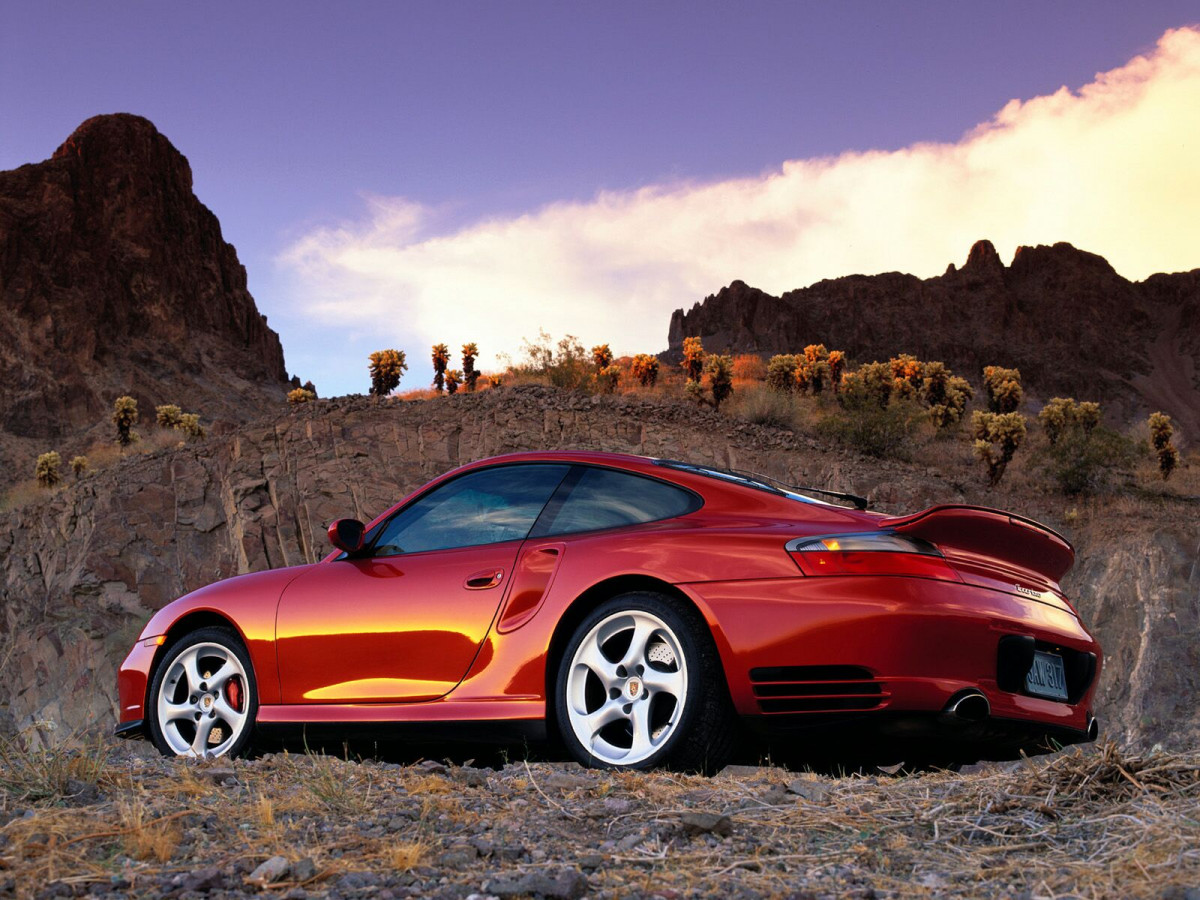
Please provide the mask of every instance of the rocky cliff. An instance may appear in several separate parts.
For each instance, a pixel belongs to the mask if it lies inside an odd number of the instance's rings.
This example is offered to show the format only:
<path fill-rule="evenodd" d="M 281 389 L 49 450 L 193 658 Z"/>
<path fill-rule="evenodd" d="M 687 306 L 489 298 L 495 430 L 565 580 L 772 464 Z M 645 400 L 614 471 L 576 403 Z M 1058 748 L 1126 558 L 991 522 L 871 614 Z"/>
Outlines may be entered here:
<path fill-rule="evenodd" d="M 907 274 L 856 275 L 825 281 L 776 297 L 737 281 L 689 309 L 674 312 L 669 329 L 670 351 L 678 351 L 685 336 L 701 335 L 707 349 L 768 354 L 794 352 L 813 342 L 845 350 L 857 362 L 885 359 L 900 352 L 943 361 L 977 383 L 983 366 L 992 364 L 1019 367 L 1029 388 L 1043 399 L 1056 394 L 1103 401 L 1116 422 L 1161 409 L 1173 415 L 1185 436 L 1200 437 L 1200 272 L 1156 275 L 1136 284 L 1123 278 L 1101 257 L 1065 244 L 1019 248 L 1010 266 L 1005 266 L 989 241 L 975 243 L 962 269 L 951 264 L 944 275 L 923 280 Z"/>
<path fill-rule="evenodd" d="M 18 447 L 28 455 L 107 420 L 115 396 L 132 393 L 146 413 L 157 403 L 177 402 L 209 421 L 243 422 L 262 413 L 262 402 L 282 399 L 286 376 L 280 341 L 256 307 L 234 248 L 223 240 L 218 219 L 194 196 L 189 161 L 146 119 L 118 113 L 88 119 L 45 161 L 0 173 L 0 367 L 0 428 L 10 439 L 0 443 L 1 462 L 18 462 L 23 474 L 31 473 L 32 459 L 13 459 Z"/>
<path fill-rule="evenodd" d="M 324 525 L 341 514 L 369 518 L 435 474 L 466 461 L 519 449 L 586 448 L 690 459 L 765 472 L 804 484 L 836 486 L 871 495 L 884 512 L 910 511 L 939 502 L 969 502 L 1013 508 L 1063 529 L 1077 545 L 1080 559 L 1065 585 L 1107 650 L 1098 712 L 1112 735 L 1131 742 L 1194 745 L 1200 736 L 1200 577 L 1194 503 L 1181 500 L 1096 499 L 1066 525 L 1062 500 L 1015 486 L 991 494 L 964 476 L 961 460 L 938 468 L 861 458 L 784 430 L 750 425 L 678 402 L 617 396 L 589 397 L 535 386 L 402 403 L 343 398 L 285 410 L 231 434 L 177 449 L 135 456 L 21 510 L 0 515 L 0 718 L 0 730 L 27 729 L 37 721 L 56 722 L 59 734 L 115 721 L 115 668 L 151 612 L 185 591 L 237 573 L 314 561 L 326 553 Z"/>

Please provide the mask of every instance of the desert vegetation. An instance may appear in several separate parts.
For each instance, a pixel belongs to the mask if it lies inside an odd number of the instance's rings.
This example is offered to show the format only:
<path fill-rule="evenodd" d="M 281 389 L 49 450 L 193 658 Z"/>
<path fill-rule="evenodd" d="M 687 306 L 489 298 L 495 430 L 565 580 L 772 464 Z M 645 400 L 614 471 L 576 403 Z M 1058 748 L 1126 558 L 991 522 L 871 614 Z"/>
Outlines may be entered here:
<path fill-rule="evenodd" d="M 1163 480 L 1169 479 L 1179 463 L 1179 454 L 1172 442 L 1174 430 L 1170 417 L 1161 412 L 1154 412 L 1150 416 L 1147 422 L 1151 437 L 1151 442 Z"/>
<path fill-rule="evenodd" d="M 123 448 L 133 443 L 138 439 L 138 435 L 133 431 L 133 427 L 139 420 L 137 401 L 132 396 L 120 396 L 115 402 L 111 419 L 117 430 L 116 443 Z"/>
<path fill-rule="evenodd" d="M 371 384 L 370 393 L 376 397 L 385 397 L 399 386 L 403 374 L 408 368 L 404 351 L 393 349 L 387 349 L 371 353 L 368 359 Z"/>

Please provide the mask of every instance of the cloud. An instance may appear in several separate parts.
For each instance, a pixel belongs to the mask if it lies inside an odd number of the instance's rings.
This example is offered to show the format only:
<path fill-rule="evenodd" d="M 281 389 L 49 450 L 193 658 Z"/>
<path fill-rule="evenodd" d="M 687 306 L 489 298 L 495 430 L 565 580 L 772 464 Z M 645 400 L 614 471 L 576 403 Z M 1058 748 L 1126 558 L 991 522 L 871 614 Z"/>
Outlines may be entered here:
<path fill-rule="evenodd" d="M 358 329 L 405 348 L 420 366 L 432 341 L 480 343 L 485 367 L 543 328 L 555 335 L 574 333 L 588 345 L 607 340 L 618 353 L 663 350 L 670 314 L 737 278 L 775 293 L 839 275 L 899 270 L 927 277 L 964 258 L 971 243 L 986 236 L 1008 260 L 1018 245 L 1067 241 L 1105 257 L 1130 279 L 1200 265 L 1200 29 L 1169 30 L 1151 52 L 1073 92 L 1064 87 L 1052 95 L 1012 102 L 954 144 L 919 144 L 890 152 L 853 152 L 830 158 L 792 160 L 763 175 L 706 183 L 673 183 L 599 194 L 589 201 L 552 204 L 515 217 L 484 219 L 462 228 L 440 229 L 441 211 L 398 198 L 370 197 L 362 220 L 310 231 L 291 245 L 279 260 L 303 288 L 300 308 L 318 326 Z"/>

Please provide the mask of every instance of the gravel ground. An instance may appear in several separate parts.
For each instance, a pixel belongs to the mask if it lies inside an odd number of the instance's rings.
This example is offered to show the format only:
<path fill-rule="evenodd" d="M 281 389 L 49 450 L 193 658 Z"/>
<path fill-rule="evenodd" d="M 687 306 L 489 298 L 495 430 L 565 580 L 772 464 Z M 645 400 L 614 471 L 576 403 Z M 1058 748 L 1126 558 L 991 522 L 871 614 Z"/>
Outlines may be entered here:
<path fill-rule="evenodd" d="M 188 761 L 157 759 L 145 745 L 101 742 L 82 750 L 30 754 L 5 748 L 0 763 L 0 896 L 37 897 L 115 896 L 337 898 L 680 897 L 1151 897 L 1163 900 L 1200 900 L 1200 753 L 1132 755 L 1108 746 L 958 774 L 829 778 L 772 767 L 731 767 L 713 778 L 667 773 L 636 774 L 586 770 L 572 764 L 520 761 L 489 768 L 430 760 L 408 764 L 276 752 L 251 761 Z"/>

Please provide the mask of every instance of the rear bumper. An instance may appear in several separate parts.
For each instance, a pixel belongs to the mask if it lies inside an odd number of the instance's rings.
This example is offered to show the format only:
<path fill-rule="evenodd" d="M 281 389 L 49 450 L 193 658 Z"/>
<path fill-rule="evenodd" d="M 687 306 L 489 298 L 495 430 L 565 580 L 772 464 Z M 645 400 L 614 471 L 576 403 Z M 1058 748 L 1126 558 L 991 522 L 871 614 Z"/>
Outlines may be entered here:
<path fill-rule="evenodd" d="M 708 615 L 724 664 L 734 705 L 760 731 L 785 734 L 821 726 L 823 735 L 841 728 L 856 737 L 917 735 L 985 747 L 991 744 L 1007 759 L 1006 744 L 1025 748 L 1044 738 L 1063 744 L 1087 739 L 1101 659 L 1100 647 L 1072 613 L 1060 607 L 970 584 L 897 576 L 811 577 L 681 585 Z M 1001 663 L 1001 641 L 1007 638 L 1006 646 L 1033 644 L 1086 662 L 1086 684 L 1078 683 L 1068 703 L 1029 696 Z M 969 728 L 941 716 L 951 698 L 968 689 L 985 695 L 991 711 L 987 720 Z"/>

